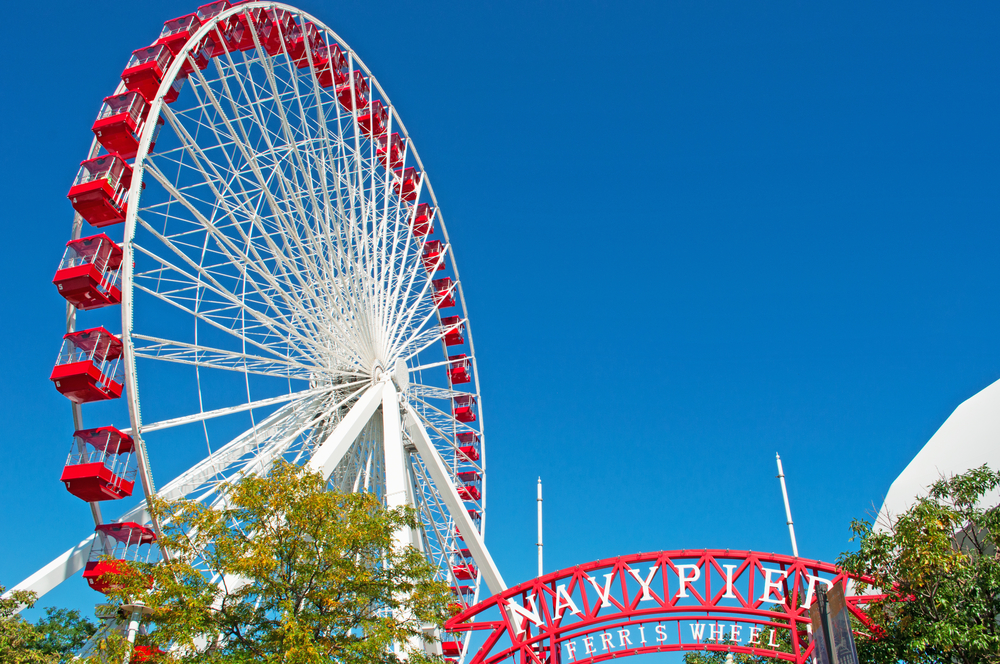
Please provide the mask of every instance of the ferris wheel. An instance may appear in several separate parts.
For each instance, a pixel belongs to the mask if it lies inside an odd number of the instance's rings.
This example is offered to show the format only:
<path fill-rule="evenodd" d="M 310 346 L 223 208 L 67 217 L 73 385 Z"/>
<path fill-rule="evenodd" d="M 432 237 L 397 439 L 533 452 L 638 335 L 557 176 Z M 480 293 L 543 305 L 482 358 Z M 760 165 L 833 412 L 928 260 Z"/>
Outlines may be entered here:
<path fill-rule="evenodd" d="M 134 493 L 216 504 L 221 484 L 268 471 L 281 459 L 321 471 L 333 490 L 377 493 L 387 506 L 414 505 L 423 526 L 398 536 L 424 553 L 463 604 L 506 587 L 484 544 L 486 455 L 481 397 L 470 323 L 453 249 L 429 178 L 397 111 L 371 72 L 343 40 L 317 19 L 284 3 L 220 1 L 166 23 L 156 43 L 134 51 L 113 94 L 105 98 L 94 127 L 94 143 L 68 195 L 76 213 L 71 237 L 53 283 L 67 300 L 67 331 L 51 380 L 72 404 L 75 431 L 62 480 L 70 492 L 89 503 L 96 531 L 17 587 L 42 594 L 79 571 L 100 591 L 97 552 L 124 558 L 149 555 L 161 526 L 144 511 L 145 500 L 125 509 Z M 443 655 L 462 658 L 466 644 L 445 641 Z M 106 519 L 101 508 L 121 511 L 117 519 Z"/>

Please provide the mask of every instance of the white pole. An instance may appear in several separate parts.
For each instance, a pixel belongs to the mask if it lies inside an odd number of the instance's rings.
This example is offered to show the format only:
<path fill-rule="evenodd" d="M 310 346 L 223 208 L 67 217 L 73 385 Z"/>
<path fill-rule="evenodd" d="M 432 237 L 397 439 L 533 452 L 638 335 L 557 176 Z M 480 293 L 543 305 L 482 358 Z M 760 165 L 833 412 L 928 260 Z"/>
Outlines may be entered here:
<path fill-rule="evenodd" d="M 127 640 L 129 644 L 129 649 L 122 664 L 129 664 L 132 658 L 136 637 L 138 633 L 141 621 L 143 615 L 151 613 L 151 609 L 139 601 L 131 604 L 125 604 L 121 606 L 121 610 L 131 614 L 127 628 Z"/>
<path fill-rule="evenodd" d="M 542 484 L 539 476 L 537 487 L 537 507 L 538 539 L 537 543 L 538 551 L 538 576 L 541 577 L 543 573 L 543 541 L 542 518 Z"/>
<path fill-rule="evenodd" d="M 788 496 L 780 455 L 776 454 L 778 473 L 783 497 L 787 523 L 791 540 L 793 555 L 798 558 L 798 551 Z"/>

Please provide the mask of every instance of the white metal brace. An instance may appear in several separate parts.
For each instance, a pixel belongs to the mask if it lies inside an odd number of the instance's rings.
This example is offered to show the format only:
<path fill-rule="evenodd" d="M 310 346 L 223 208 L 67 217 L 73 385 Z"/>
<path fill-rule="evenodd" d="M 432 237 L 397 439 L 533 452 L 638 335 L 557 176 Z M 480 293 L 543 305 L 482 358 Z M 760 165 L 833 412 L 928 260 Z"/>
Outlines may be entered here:
<path fill-rule="evenodd" d="M 432 443 L 417 414 L 410 404 L 406 403 L 405 426 L 413 441 L 445 504 L 454 518 L 457 526 L 488 586 L 495 595 L 507 589 L 501 575 L 457 492 L 456 488 L 439 453 Z"/>

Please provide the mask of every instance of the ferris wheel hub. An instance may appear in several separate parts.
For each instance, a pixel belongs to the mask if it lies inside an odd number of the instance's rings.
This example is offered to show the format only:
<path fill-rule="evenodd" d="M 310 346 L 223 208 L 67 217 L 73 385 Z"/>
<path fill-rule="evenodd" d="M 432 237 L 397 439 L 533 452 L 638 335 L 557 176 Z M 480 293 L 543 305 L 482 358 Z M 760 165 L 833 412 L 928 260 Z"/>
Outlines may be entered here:
<path fill-rule="evenodd" d="M 405 359 L 399 358 L 396 362 L 394 374 L 393 376 L 395 380 L 398 389 L 401 394 L 405 392 L 409 386 L 409 371 Z"/>

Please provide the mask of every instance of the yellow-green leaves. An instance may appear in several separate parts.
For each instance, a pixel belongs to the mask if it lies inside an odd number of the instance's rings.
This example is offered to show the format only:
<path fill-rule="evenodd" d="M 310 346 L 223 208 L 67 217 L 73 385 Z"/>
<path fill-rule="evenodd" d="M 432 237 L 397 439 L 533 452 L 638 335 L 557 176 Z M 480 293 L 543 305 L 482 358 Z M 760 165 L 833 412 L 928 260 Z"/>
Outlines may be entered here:
<path fill-rule="evenodd" d="M 445 583 L 433 581 L 435 570 L 420 553 L 409 547 L 399 550 L 393 549 L 393 532 L 404 526 L 415 527 L 418 521 L 412 509 L 385 510 L 377 497 L 369 494 L 343 494 L 327 491 L 324 479 L 297 466 L 282 464 L 268 477 L 249 477 L 226 489 L 224 508 L 214 509 L 189 501 L 172 502 L 153 501 L 152 508 L 167 525 L 161 543 L 170 553 L 170 558 L 152 570 L 156 585 L 142 598 L 153 610 L 149 619 L 152 638 L 163 647 L 174 645 L 169 658 L 175 661 L 220 662 L 253 662 L 366 664 L 396 661 L 391 649 L 423 634 L 421 626 L 444 623 L 451 594 Z"/>
<path fill-rule="evenodd" d="M 992 664 L 1000 662 L 1000 559 L 996 556 L 1000 539 L 1000 509 L 976 505 L 981 497 L 1000 485 L 1000 473 L 984 466 L 934 484 L 928 495 L 892 523 L 890 530 L 876 533 L 866 521 L 855 521 L 851 527 L 860 549 L 842 555 L 839 562 L 848 571 L 873 577 L 876 586 L 888 593 L 890 598 L 867 611 L 882 633 L 858 640 L 859 654 L 865 662 L 888 662 Z"/>

